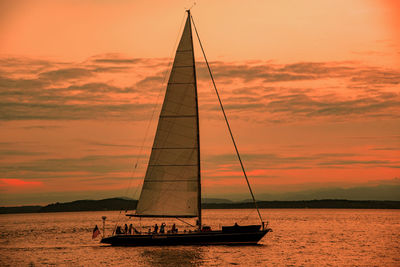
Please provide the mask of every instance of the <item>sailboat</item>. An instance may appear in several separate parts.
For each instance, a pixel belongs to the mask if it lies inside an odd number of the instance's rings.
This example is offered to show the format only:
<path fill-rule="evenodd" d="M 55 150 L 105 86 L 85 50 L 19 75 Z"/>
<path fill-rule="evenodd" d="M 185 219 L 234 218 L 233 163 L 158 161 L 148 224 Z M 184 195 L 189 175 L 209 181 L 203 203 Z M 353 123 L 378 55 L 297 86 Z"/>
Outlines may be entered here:
<path fill-rule="evenodd" d="M 192 17 L 190 10 L 187 10 L 187 17 L 180 41 L 177 48 L 162 107 L 151 153 L 138 203 L 134 214 L 126 214 L 133 217 L 174 218 L 178 219 L 187 218 L 197 218 L 196 231 L 170 231 L 166 233 L 152 232 L 128 234 L 121 234 L 114 231 L 112 235 L 101 239 L 101 243 L 110 244 L 116 246 L 150 246 L 175 245 L 257 244 L 271 229 L 263 222 L 235 142 L 206 57 Z M 224 226 L 219 230 L 211 230 L 210 226 L 205 226 L 202 221 L 201 196 L 200 145 L 199 120 L 197 85 L 192 33 L 192 22 L 201 48 L 215 89 L 241 166 L 261 222 L 259 225 L 240 225 Z"/>

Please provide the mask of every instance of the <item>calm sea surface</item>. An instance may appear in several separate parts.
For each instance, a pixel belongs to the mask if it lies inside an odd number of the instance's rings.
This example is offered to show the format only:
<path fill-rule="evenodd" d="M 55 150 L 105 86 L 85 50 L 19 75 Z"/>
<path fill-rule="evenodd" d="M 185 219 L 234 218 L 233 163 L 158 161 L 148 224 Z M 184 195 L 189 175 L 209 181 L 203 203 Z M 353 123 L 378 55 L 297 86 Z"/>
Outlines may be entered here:
<path fill-rule="evenodd" d="M 342 265 L 375 266 L 400 266 L 400 211 L 392 210 L 358 210 L 294 209 L 265 209 L 261 212 L 273 230 L 264 237 L 258 246 L 188 246 L 166 247 L 111 247 L 99 244 L 99 237 L 95 240 L 91 239 L 92 229 L 96 223 L 102 229 L 101 216 L 107 215 L 106 234 L 110 231 L 118 217 L 126 218 L 117 212 L 86 212 L 0 215 L 0 266 L 40 266 L 44 265 L 69 266 L 94 266 L 98 265 L 113 266 L 218 266 L 239 265 L 246 266 L 297 265 L 333 266 Z M 231 225 L 236 221 L 243 224 L 256 222 L 254 212 L 249 210 L 203 210 L 205 223 L 216 229 L 219 225 Z M 141 226 L 151 225 L 149 221 L 142 220 Z M 177 223 L 180 230 L 184 228 L 184 223 Z M 243 220 L 249 215 L 249 221 Z M 165 222 L 170 226 L 170 221 Z"/>

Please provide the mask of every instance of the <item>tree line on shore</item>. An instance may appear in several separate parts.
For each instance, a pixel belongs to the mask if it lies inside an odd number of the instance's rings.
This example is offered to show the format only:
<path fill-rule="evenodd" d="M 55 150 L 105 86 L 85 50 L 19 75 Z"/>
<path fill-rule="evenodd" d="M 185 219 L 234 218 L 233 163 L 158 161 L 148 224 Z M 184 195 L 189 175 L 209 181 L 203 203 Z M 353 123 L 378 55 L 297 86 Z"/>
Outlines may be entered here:
<path fill-rule="evenodd" d="M 25 213 L 65 212 L 88 211 L 101 211 L 124 210 L 134 210 L 137 204 L 137 200 L 132 200 L 120 198 L 109 198 L 111 199 L 95 200 L 81 200 L 63 203 L 54 203 L 44 206 L 28 206 L 6 207 L 0 207 L 0 214 Z M 400 209 L 400 201 L 383 201 L 367 200 L 363 201 L 357 200 L 331 199 L 324 199 L 320 200 L 290 201 L 258 201 L 257 204 L 259 208 L 277 209 L 283 209 L 287 208 L 296 209 L 306 208 L 339 209 Z M 239 202 L 217 203 L 206 202 L 201 204 L 203 209 L 245 209 L 254 208 L 254 203 L 250 202 Z"/>

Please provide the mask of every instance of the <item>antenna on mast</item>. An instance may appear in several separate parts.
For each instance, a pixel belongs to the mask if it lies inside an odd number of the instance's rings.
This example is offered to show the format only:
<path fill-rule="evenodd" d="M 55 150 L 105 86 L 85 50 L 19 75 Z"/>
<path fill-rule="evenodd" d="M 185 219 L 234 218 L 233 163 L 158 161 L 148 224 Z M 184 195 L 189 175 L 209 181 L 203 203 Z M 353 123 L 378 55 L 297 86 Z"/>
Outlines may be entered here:
<path fill-rule="evenodd" d="M 194 2 L 190 8 L 185 8 L 186 11 L 190 11 L 196 4 L 196 2 Z"/>

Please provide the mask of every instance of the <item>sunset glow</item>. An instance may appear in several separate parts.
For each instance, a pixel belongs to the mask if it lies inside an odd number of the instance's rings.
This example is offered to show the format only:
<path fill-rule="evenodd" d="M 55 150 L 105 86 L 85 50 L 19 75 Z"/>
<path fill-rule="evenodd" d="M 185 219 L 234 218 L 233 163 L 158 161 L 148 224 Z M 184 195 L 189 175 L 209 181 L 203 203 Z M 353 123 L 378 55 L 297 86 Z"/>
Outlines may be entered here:
<path fill-rule="evenodd" d="M 38 181 L 25 181 L 18 179 L 0 179 L 0 187 L 6 187 L 4 186 L 11 187 L 31 187 L 38 186 L 42 185 L 42 182 Z"/>
<path fill-rule="evenodd" d="M 217 1 L 199 1 L 192 12 L 209 60 L 250 180 L 257 194 L 279 193 L 335 187 L 342 188 L 400 184 L 400 8 L 399 1 L 329 1 L 308 0 L 304 1 Z M 90 0 L 78 1 L 5 1 L 0 6 L 0 146 L 0 205 L 43 203 L 55 201 L 122 196 L 137 198 L 146 167 L 169 69 L 185 8 L 192 4 L 187 1 L 100 1 Z M 201 158 L 204 197 L 244 195 L 248 193 L 201 54 L 196 43 L 197 74 L 200 106 Z"/>

